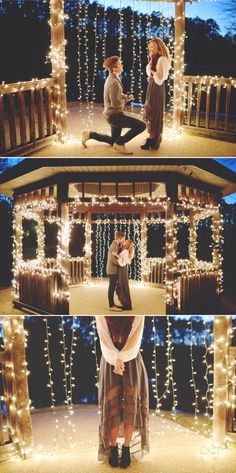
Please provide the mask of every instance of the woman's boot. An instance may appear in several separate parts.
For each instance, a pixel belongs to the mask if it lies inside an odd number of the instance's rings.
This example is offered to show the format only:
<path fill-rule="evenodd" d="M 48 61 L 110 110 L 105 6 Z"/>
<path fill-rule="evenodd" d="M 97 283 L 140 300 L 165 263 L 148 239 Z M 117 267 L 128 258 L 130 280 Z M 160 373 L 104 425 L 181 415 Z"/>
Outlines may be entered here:
<path fill-rule="evenodd" d="M 127 447 L 123 445 L 122 448 L 122 453 L 120 463 L 120 467 L 125 468 L 129 466 L 131 462 L 130 453 L 130 447 Z"/>
<path fill-rule="evenodd" d="M 118 446 L 110 446 L 109 458 L 109 462 L 110 466 L 115 467 L 117 467 L 119 462 L 118 459 Z"/>
<path fill-rule="evenodd" d="M 141 146 L 141 149 L 148 150 L 151 148 L 152 149 L 154 149 L 155 144 L 155 140 L 150 138 L 147 138 L 145 144 Z"/>

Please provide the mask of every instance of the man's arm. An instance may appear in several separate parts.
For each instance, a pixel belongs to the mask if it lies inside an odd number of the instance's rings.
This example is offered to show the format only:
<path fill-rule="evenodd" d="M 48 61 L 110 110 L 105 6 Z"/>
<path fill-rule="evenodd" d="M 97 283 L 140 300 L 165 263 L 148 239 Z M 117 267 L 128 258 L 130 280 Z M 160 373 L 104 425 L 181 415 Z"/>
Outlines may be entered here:
<path fill-rule="evenodd" d="M 125 98 L 122 98 L 122 92 L 121 87 L 118 81 L 115 81 L 117 82 L 111 84 L 109 88 L 109 96 L 112 108 L 118 108 L 123 107 L 124 104 L 126 100 Z"/>

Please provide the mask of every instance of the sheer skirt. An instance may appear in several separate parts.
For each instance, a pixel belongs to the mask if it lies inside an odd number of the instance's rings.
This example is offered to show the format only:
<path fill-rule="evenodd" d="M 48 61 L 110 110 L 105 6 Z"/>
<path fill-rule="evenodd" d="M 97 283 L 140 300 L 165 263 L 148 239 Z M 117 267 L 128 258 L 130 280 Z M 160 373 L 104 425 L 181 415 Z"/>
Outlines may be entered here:
<path fill-rule="evenodd" d="M 144 110 L 144 119 L 147 124 L 148 132 L 152 134 L 153 138 L 155 141 L 155 145 L 158 149 L 162 140 L 163 126 L 164 115 L 165 103 L 165 82 L 162 83 L 162 85 L 158 85 L 153 78 L 149 78 L 149 81 L 147 90 L 145 103 Z"/>
<path fill-rule="evenodd" d="M 132 425 L 134 429 L 133 438 L 131 444 L 131 453 L 139 460 L 142 456 L 149 452 L 149 432 L 148 430 L 149 414 L 148 378 L 141 354 L 139 353 L 135 359 L 125 363 L 125 371 L 123 376 L 118 375 L 113 372 L 114 367 L 105 361 L 104 357 L 101 358 L 99 381 L 99 411 L 100 415 L 99 424 L 99 442 L 98 459 L 102 460 L 108 457 L 110 442 L 109 432 L 115 427 L 119 427 L 118 444 L 120 447 L 123 442 L 124 432 L 124 423 Z"/>

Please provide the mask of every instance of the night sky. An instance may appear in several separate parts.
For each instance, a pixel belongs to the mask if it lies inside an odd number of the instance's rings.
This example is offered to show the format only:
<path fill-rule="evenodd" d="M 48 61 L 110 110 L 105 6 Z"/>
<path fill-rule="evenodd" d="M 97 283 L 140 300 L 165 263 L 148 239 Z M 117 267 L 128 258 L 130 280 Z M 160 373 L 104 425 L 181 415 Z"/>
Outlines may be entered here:
<path fill-rule="evenodd" d="M 199 0 L 198 2 L 194 2 L 191 4 L 188 2 L 186 6 L 186 16 L 193 18 L 197 16 L 204 20 L 210 19 L 214 19 L 220 27 L 222 35 L 225 35 L 230 26 L 231 20 L 230 16 L 224 13 L 224 0 Z M 159 9 L 157 2 L 152 1 L 132 0 L 106 0 L 106 7 L 111 6 L 115 8 L 120 8 L 120 4 L 124 7 L 128 6 L 144 13 L 149 13 L 153 11 L 163 9 L 163 12 L 168 12 L 170 16 L 174 16 L 174 3 L 167 4 L 160 2 Z"/>

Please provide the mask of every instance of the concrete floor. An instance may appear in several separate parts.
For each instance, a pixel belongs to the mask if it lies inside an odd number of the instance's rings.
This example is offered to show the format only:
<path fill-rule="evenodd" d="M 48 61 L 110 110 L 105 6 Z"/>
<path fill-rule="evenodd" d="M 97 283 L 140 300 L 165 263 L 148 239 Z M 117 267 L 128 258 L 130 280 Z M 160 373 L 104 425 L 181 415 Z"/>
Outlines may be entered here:
<path fill-rule="evenodd" d="M 83 285 L 70 288 L 70 315 L 107 315 L 115 313 L 109 310 L 107 296 L 108 282 L 104 280 L 104 282 L 91 285 L 92 286 Z M 165 303 L 165 290 L 161 288 L 140 285 L 134 282 L 130 281 L 130 288 L 132 304 L 132 311 L 125 311 L 125 315 L 165 315 L 166 310 Z M 119 304 L 118 299 L 116 299 L 116 303 Z"/>
<path fill-rule="evenodd" d="M 38 413 L 32 416 L 35 453 L 32 457 L 24 461 L 17 459 L 1 464 L 1 473 L 49 473 L 96 473 L 107 473 L 112 471 L 108 465 L 97 461 L 98 421 L 97 406 L 81 406 L 71 418 L 75 426 L 75 431 L 72 442 L 68 442 L 63 431 L 65 411 L 57 411 L 56 416 L 58 420 L 59 429 L 57 443 L 57 451 L 53 450 L 52 438 L 55 432 L 55 419 L 52 413 L 48 412 Z M 150 453 L 144 457 L 140 463 L 134 460 L 127 471 L 141 473 L 234 473 L 236 469 L 236 451 L 233 447 L 208 455 L 211 448 L 211 441 L 196 433 L 167 419 L 150 416 Z M 190 420 L 193 424 L 193 415 Z"/>
<path fill-rule="evenodd" d="M 88 112 L 84 107 L 81 112 L 78 103 L 74 102 L 68 104 L 68 131 L 69 139 L 67 143 L 63 145 L 57 144 L 50 145 L 38 151 L 32 151 L 28 156 L 43 157 L 120 157 L 128 158 L 121 155 L 110 146 L 104 143 L 95 142 L 94 140 L 88 141 L 88 146 L 85 150 L 80 143 L 82 129 L 92 129 L 98 132 L 109 133 L 110 129 L 102 114 L 103 109 L 102 105 L 94 105 L 93 114 L 90 118 L 90 125 L 88 122 Z M 232 157 L 236 155 L 236 144 L 210 138 L 187 134 L 183 134 L 176 136 L 166 128 L 164 132 L 162 145 L 159 150 L 147 151 L 140 150 L 140 147 L 144 142 L 147 135 L 146 131 L 130 142 L 127 146 L 133 153 L 133 157 L 156 157 Z"/>
<path fill-rule="evenodd" d="M 23 312 L 15 309 L 13 306 L 12 300 L 13 298 L 12 292 L 12 288 L 10 287 L 6 287 L 8 288 L 0 288 L 0 315 L 16 315 L 23 314 Z"/>

